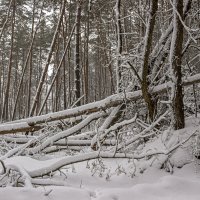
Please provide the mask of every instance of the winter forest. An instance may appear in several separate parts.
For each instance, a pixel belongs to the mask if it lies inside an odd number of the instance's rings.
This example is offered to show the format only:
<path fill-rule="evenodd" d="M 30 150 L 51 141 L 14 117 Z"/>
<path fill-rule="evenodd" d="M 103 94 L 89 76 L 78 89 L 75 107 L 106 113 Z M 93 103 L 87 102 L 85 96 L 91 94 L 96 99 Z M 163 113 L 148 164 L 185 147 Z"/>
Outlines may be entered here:
<path fill-rule="evenodd" d="M 200 196 L 200 45 L 200 0 L 194 0 L 7 0 L 0 0 L 0 200 L 21 200 L 25 199 L 54 200 L 161 200 L 199 200 Z"/>

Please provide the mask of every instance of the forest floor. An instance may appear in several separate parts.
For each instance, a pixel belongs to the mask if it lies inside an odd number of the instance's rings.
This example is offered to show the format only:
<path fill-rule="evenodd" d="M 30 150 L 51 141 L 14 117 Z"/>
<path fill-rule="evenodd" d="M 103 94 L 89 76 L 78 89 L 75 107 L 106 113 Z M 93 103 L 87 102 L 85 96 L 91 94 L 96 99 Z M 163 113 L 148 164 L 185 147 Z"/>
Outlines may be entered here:
<path fill-rule="evenodd" d="M 34 199 L 43 200 L 103 200 L 189 200 L 200 200 L 200 161 L 193 155 L 194 146 L 199 144 L 193 140 L 185 143 L 170 155 L 159 155 L 139 160 L 125 158 L 121 159 L 112 158 L 106 159 L 99 159 L 86 161 L 65 166 L 61 169 L 54 172 L 47 177 L 39 178 L 34 180 L 39 182 L 47 180 L 46 186 L 30 187 L 16 187 L 8 186 L 4 188 L 0 188 L 0 200 L 36 200 Z M 11 165 L 19 166 L 30 174 L 31 172 L 46 168 L 54 163 L 61 161 L 67 155 L 63 152 L 46 155 L 39 155 L 33 158 L 25 156 L 15 156 L 8 158 L 3 162 L 7 165 Z M 176 139 L 183 135 L 189 136 L 195 130 L 199 130 L 200 118 L 191 118 L 187 120 L 185 129 L 173 133 L 172 139 L 168 143 L 176 144 Z M 166 136 L 163 133 L 162 138 L 158 137 L 154 142 L 147 142 L 146 149 L 146 153 L 150 150 L 163 149 L 161 139 Z M 89 149 L 85 149 L 83 153 L 87 153 Z M 163 166 L 163 162 L 167 165 Z"/>
<path fill-rule="evenodd" d="M 131 164 L 124 160 L 118 161 L 112 159 L 104 161 L 105 171 L 100 176 L 99 172 L 92 173 L 88 166 L 93 164 L 92 162 L 88 164 L 84 162 L 63 170 L 67 172 L 67 177 L 61 177 L 66 180 L 66 186 L 49 186 L 34 188 L 20 188 L 8 187 L 0 189 L 0 199 L 3 200 L 36 200 L 34 199 L 43 200 L 88 200 L 92 199 L 101 200 L 160 200 L 199 200 L 200 194 L 200 168 L 199 164 L 195 162 L 184 165 L 181 169 L 175 168 L 173 174 L 170 174 L 161 169 L 157 169 L 154 167 L 149 168 L 142 173 L 136 174 L 133 178 L 129 172 L 130 170 Z M 110 175 L 109 180 L 107 175 L 108 171 Z M 56 179 L 56 175 L 54 175 L 54 179 Z M 31 166 L 34 167 L 34 162 Z"/>

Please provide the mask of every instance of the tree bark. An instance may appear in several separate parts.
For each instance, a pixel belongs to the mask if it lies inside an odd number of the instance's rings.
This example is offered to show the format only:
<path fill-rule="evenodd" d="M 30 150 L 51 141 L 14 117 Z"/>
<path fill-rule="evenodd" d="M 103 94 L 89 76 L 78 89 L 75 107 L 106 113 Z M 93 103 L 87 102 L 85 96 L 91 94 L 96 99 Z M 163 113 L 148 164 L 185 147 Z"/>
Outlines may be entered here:
<path fill-rule="evenodd" d="M 151 122 L 153 121 L 156 113 L 155 114 L 156 109 L 156 105 L 149 91 L 149 82 L 148 77 L 150 69 L 149 62 L 150 50 L 151 50 L 154 27 L 156 19 L 156 14 L 158 7 L 158 0 L 151 0 L 150 11 L 150 13 L 147 28 L 145 38 L 145 42 L 143 52 L 143 56 L 142 61 L 143 59 L 142 68 L 142 81 L 141 86 L 143 97 L 147 106 L 148 110 L 149 118 Z"/>
<path fill-rule="evenodd" d="M 76 23 L 75 38 L 75 101 L 77 101 L 81 96 L 81 77 L 80 73 L 81 69 L 80 62 L 80 39 L 81 35 L 80 34 L 81 12 L 81 2 L 82 1 L 78 0 L 77 3 L 76 19 Z M 81 102 L 79 100 L 77 103 L 77 106 L 80 106 L 81 104 Z"/>
<path fill-rule="evenodd" d="M 172 105 L 172 125 L 175 130 L 179 129 L 184 128 L 185 124 L 184 111 L 183 97 L 182 86 L 182 74 L 181 70 L 182 58 L 182 54 L 183 34 L 183 26 L 181 21 L 183 17 L 183 0 L 174 0 L 173 3 L 173 27 L 174 25 L 173 31 L 169 58 L 170 64 L 171 75 L 172 85 L 171 97 Z"/>
<path fill-rule="evenodd" d="M 120 20 L 121 16 L 121 0 L 116 0 L 115 11 L 116 23 L 116 27 L 117 43 L 116 55 L 117 59 L 116 73 L 117 83 L 117 92 L 122 92 L 122 82 L 121 77 L 122 79 L 121 66 L 121 60 L 120 62 L 121 58 L 120 58 L 122 51 L 123 47 L 122 34 L 122 29 L 121 18 Z"/>

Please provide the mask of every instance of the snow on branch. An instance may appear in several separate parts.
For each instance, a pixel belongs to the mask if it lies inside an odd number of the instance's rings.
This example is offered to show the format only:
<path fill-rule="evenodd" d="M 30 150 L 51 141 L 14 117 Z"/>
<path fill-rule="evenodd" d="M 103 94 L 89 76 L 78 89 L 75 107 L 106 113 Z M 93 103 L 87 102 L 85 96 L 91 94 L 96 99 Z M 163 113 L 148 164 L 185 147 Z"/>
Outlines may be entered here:
<path fill-rule="evenodd" d="M 142 159 L 144 158 L 162 154 L 164 155 L 168 155 L 170 154 L 189 140 L 197 133 L 198 129 L 197 129 L 185 139 L 179 142 L 168 150 L 163 151 L 159 151 L 155 150 L 150 152 L 140 153 L 142 154 L 127 153 L 105 152 L 98 151 L 87 153 L 71 156 L 58 158 L 50 160 L 44 161 L 40 161 L 27 157 L 16 157 L 5 160 L 5 165 L 6 167 L 13 166 L 11 167 L 15 169 L 17 168 L 14 164 L 18 163 L 18 169 L 21 170 L 23 165 L 24 170 L 22 171 L 24 175 L 26 175 L 27 180 L 27 184 L 29 184 L 29 177 L 33 178 L 37 177 L 41 177 L 45 175 L 51 174 L 54 172 L 67 165 L 94 159 L 101 158 L 121 158 L 138 159 Z M 35 167 L 30 167 L 30 163 L 32 163 L 31 165 Z M 24 172 L 25 169 L 27 173 Z"/>
<path fill-rule="evenodd" d="M 103 110 L 105 111 L 108 108 L 117 106 L 123 103 L 124 103 L 124 94 L 119 93 L 121 94 L 115 94 L 108 97 L 102 100 L 87 104 L 78 107 L 57 112 L 51 113 L 44 115 L 32 117 L 20 120 L 13 121 L 12 123 L 8 123 L 0 125 L 0 134 L 16 133 L 19 132 L 32 131 L 35 127 L 39 129 L 38 123 L 39 124 L 64 119 L 80 116 L 86 114 L 97 112 Z M 150 86 L 149 91 L 153 94 L 160 94 L 166 92 L 170 89 L 172 85 L 171 81 L 164 83 L 157 86 L 151 87 Z M 200 74 L 197 74 L 192 76 L 183 78 L 183 86 L 188 86 L 194 84 L 200 83 Z M 142 93 L 140 89 L 137 91 L 131 92 L 127 92 L 126 95 L 126 101 L 128 104 L 128 102 L 140 99 L 142 97 Z"/>

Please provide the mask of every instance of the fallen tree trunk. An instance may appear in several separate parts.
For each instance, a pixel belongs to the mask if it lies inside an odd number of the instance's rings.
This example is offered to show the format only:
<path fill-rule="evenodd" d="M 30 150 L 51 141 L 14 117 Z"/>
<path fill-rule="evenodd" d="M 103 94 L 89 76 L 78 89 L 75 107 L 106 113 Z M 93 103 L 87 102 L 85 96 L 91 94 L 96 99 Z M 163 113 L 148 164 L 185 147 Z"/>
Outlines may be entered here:
<path fill-rule="evenodd" d="M 30 131 L 34 131 L 34 127 L 39 128 L 38 124 L 40 124 L 53 121 L 58 120 L 74 117 L 76 117 L 82 115 L 96 112 L 102 110 L 106 111 L 105 110 L 111 107 L 115 107 L 123 103 L 124 103 L 124 99 L 128 102 L 136 100 L 142 98 L 142 94 L 141 90 L 140 90 L 133 92 L 129 92 L 124 95 L 124 93 L 112 95 L 102 100 L 91 103 L 74 108 L 62 111 L 51 113 L 45 115 L 37 116 L 20 120 L 13 121 L 12 123 L 7 123 L 0 125 L 0 134 L 4 134 L 21 132 Z M 150 93 L 153 94 L 159 94 L 163 93 L 167 91 L 171 88 L 171 82 L 168 82 L 163 84 L 150 88 Z M 183 79 L 183 86 L 188 86 L 194 84 L 200 83 L 200 74 L 196 74 L 196 75 L 188 77 Z"/>
<path fill-rule="evenodd" d="M 30 125 L 26 122 L 19 122 L 21 123 L 9 124 L 10 125 L 6 124 L 0 125 L 0 134 L 7 134 L 21 132 L 31 131 L 31 132 L 39 130 L 43 127 L 42 126 Z"/>
<path fill-rule="evenodd" d="M 81 139 L 83 140 L 79 139 L 75 140 L 74 139 L 70 139 L 70 137 L 66 138 L 68 139 L 62 139 L 52 144 L 52 145 L 57 146 L 63 146 L 67 147 L 72 146 L 80 146 L 78 147 L 85 146 L 90 146 L 91 144 L 91 139 L 85 139 L 87 140 Z M 18 144 L 23 144 L 27 143 L 32 139 L 34 139 L 34 137 L 30 138 L 26 137 L 28 138 L 23 137 L 25 138 L 16 138 L 10 137 L 6 137 L 2 139 L 6 141 L 5 142 L 9 143 Z M 108 139 L 110 140 L 104 140 L 103 145 L 115 145 L 116 143 L 117 142 L 113 139 Z M 35 139 L 37 139 L 36 137 Z"/>
<path fill-rule="evenodd" d="M 108 113 L 100 112 L 96 113 L 94 113 L 88 116 L 88 117 L 78 124 L 66 130 L 60 132 L 55 135 L 52 136 L 47 138 L 45 141 L 41 141 L 41 144 L 33 148 L 28 149 L 28 151 L 30 154 L 34 154 L 39 152 L 46 148 L 47 147 L 51 146 L 51 144 L 60 140 L 68 137 L 79 131 L 89 124 L 92 121 L 104 116 L 108 115 Z"/>

